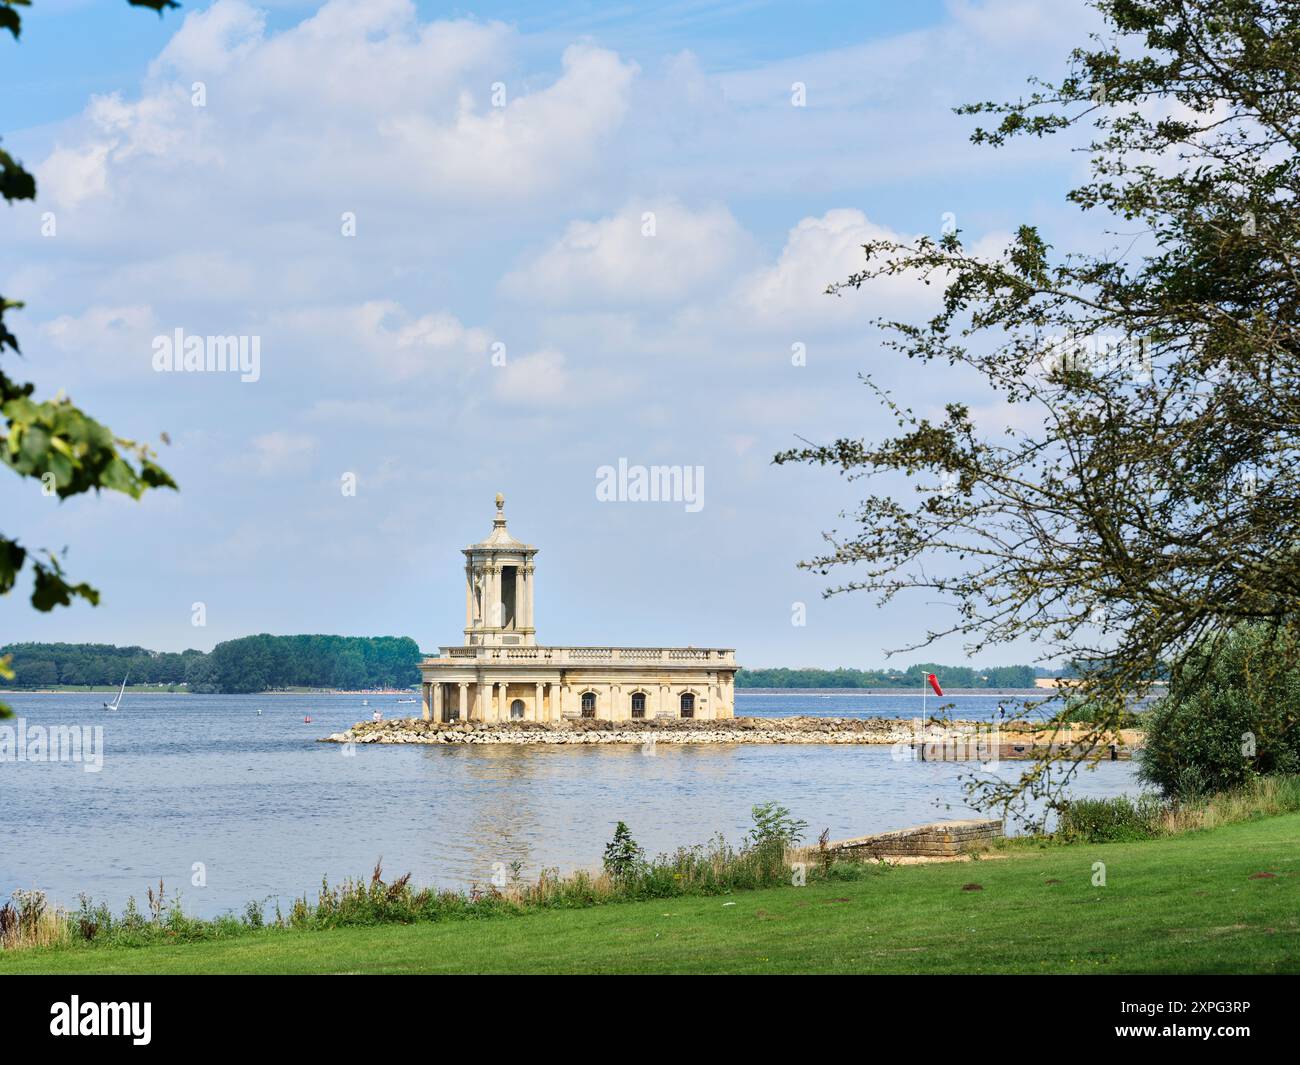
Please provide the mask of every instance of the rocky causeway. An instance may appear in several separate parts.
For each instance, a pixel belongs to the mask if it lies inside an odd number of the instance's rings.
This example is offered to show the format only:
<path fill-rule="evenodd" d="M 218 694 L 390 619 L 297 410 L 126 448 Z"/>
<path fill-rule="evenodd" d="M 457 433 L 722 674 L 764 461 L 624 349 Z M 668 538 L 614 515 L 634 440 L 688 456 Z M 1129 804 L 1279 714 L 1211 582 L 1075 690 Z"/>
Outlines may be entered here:
<path fill-rule="evenodd" d="M 953 721 L 945 729 L 918 736 L 911 719 L 883 718 L 837 718 L 794 716 L 790 717 L 739 717 L 715 720 L 630 720 L 572 719 L 556 722 L 515 721 L 495 722 L 437 722 L 418 719 L 394 719 L 377 722 L 360 722 L 346 731 L 326 736 L 319 742 L 410 744 L 591 744 L 608 743 L 717 744 L 721 743 L 852 744 L 889 745 L 963 735 L 989 737 L 991 726 L 988 722 Z M 1001 742 L 1045 742 L 1033 736 L 1028 725 L 1002 724 L 1000 734 Z"/>

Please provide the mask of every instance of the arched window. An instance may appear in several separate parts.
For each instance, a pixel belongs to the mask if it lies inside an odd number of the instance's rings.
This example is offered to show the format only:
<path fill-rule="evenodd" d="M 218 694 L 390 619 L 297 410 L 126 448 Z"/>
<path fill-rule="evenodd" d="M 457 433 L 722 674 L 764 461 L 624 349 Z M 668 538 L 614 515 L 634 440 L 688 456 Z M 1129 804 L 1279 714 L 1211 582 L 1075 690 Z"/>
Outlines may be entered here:
<path fill-rule="evenodd" d="M 695 705 L 695 697 L 693 693 L 688 692 L 681 694 L 680 701 L 680 716 L 683 718 L 693 718 Z"/>
<path fill-rule="evenodd" d="M 634 718 L 644 718 L 646 709 L 646 696 L 644 692 L 634 692 L 631 696 L 631 716 Z"/>
<path fill-rule="evenodd" d="M 525 703 L 521 700 L 517 699 L 512 701 L 510 708 L 510 718 L 514 720 L 523 719 L 525 715 Z"/>
<path fill-rule="evenodd" d="M 594 718 L 596 714 L 596 702 L 597 698 L 595 692 L 588 691 L 582 694 L 581 699 L 582 716 L 588 718 Z"/>

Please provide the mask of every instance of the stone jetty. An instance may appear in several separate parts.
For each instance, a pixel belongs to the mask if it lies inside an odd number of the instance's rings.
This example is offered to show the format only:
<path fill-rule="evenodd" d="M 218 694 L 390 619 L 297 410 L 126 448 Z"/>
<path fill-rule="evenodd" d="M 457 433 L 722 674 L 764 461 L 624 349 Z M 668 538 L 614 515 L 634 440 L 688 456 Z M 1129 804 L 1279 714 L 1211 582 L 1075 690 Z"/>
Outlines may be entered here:
<path fill-rule="evenodd" d="M 321 742 L 373 744 L 512 744 L 517 745 L 560 744 L 819 744 L 906 745 L 919 751 L 918 758 L 944 758 L 943 747 L 955 743 L 971 752 L 962 757 L 986 757 L 990 739 L 1000 754 L 1014 735 L 1016 747 L 1036 746 L 1034 734 L 1014 726 L 991 734 L 989 723 L 951 722 L 944 730 L 918 734 L 911 719 L 875 718 L 791 717 L 742 717 L 714 720 L 667 719 L 635 720 L 568 719 L 556 722 L 522 721 L 462 721 L 440 722 L 404 718 L 373 722 L 361 722 L 346 731 L 323 738 Z M 939 753 L 925 754 L 925 746 L 939 745 Z"/>

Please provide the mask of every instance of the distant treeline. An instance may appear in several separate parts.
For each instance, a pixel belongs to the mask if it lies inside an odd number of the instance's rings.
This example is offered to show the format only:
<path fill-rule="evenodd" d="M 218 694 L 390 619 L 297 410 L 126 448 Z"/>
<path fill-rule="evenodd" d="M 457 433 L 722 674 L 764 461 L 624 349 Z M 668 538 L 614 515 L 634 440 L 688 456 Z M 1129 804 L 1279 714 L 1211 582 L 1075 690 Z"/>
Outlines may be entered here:
<path fill-rule="evenodd" d="M 221 642 L 210 653 L 191 649 L 179 653 L 151 651 L 137 646 L 119 647 L 105 644 L 23 643 L 0 647 L 0 655 L 13 654 L 14 681 L 0 681 L 0 688 L 41 688 L 59 685 L 118 685 L 126 676 L 132 684 L 182 685 L 198 693 L 245 693 L 297 687 L 358 689 L 413 686 L 419 683 L 420 650 L 414 640 L 404 637 L 348 637 L 324 635 L 271 636 L 263 634 Z M 927 673 L 934 672 L 942 686 L 956 688 L 1033 688 L 1036 676 L 1059 675 L 1030 665 L 981 668 L 916 663 L 905 670 L 742 669 L 735 678 L 738 688 L 921 688 Z"/>
<path fill-rule="evenodd" d="M 184 685 L 191 691 L 202 693 L 246 693 L 296 687 L 367 688 L 408 687 L 419 683 L 420 648 L 408 637 L 348 637 L 324 635 L 273 636 L 262 634 L 218 643 L 212 651 L 156 652 L 138 646 L 122 647 L 102 644 L 24 643 L 0 647 L 0 655 L 13 654 L 14 681 L 0 681 L 0 688 L 40 688 L 58 685 L 118 685 L 126 676 L 132 684 Z"/>
<path fill-rule="evenodd" d="M 914 664 L 905 670 L 809 669 L 741 669 L 736 676 L 736 686 L 747 688 L 826 688 L 831 689 L 880 688 L 921 689 L 927 673 L 934 673 L 942 687 L 961 688 L 1033 688 L 1036 677 L 1057 675 L 1049 671 L 1026 665 L 976 668 L 933 664 Z"/>

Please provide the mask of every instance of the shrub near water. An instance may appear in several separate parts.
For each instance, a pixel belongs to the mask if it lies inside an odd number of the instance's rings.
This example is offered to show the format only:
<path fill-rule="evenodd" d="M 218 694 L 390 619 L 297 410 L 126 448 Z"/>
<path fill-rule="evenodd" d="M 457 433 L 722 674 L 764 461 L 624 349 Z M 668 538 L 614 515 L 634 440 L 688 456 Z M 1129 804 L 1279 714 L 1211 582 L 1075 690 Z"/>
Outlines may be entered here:
<path fill-rule="evenodd" d="M 1136 841 L 1156 838 L 1164 834 L 1163 819 L 1168 806 L 1156 796 L 1142 794 L 1135 803 L 1125 796 L 1097 799 L 1075 799 L 1062 802 L 1058 808 L 1059 818 L 1056 836 L 1064 842 L 1086 842 L 1095 843 Z"/>
<path fill-rule="evenodd" d="M 1171 677 L 1168 695 L 1146 713 L 1145 745 L 1139 770 L 1140 779 L 1158 787 L 1165 795 L 1185 799 L 1234 790 L 1262 775 L 1300 773 L 1300 648 L 1293 638 L 1275 633 L 1269 626 L 1240 626 L 1215 644 L 1201 643 L 1189 653 Z"/>
<path fill-rule="evenodd" d="M 806 826 L 783 807 L 770 803 L 752 808 L 754 825 L 738 849 L 719 834 L 706 843 L 648 859 L 622 821 L 605 851 L 604 872 L 597 874 L 581 871 L 562 877 L 556 869 L 544 870 L 534 882 L 516 875 L 505 886 L 473 887 L 468 893 L 412 886 L 409 873 L 387 883 L 378 863 L 369 877 L 349 879 L 334 887 L 323 879 L 314 901 L 305 894 L 294 900 L 287 914 L 266 915 L 262 902 L 248 903 L 242 918 L 229 913 L 210 921 L 184 915 L 178 895 L 168 904 L 163 884 L 146 892 L 147 911 L 142 913 L 132 898 L 120 917 L 83 895 L 79 912 L 72 914 L 46 908 L 42 894 L 34 902 L 15 892 L 15 903 L 0 908 L 0 950 L 72 942 L 134 946 L 224 938 L 261 931 L 315 930 L 384 924 L 499 917 L 552 908 L 579 908 L 631 900 L 724 894 L 791 883 L 786 851 L 799 841 Z M 809 879 L 845 880 L 880 875 L 883 867 L 839 861 L 828 868 L 813 871 Z"/>

